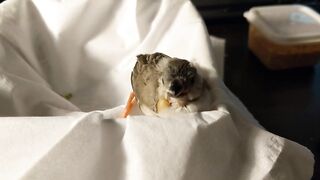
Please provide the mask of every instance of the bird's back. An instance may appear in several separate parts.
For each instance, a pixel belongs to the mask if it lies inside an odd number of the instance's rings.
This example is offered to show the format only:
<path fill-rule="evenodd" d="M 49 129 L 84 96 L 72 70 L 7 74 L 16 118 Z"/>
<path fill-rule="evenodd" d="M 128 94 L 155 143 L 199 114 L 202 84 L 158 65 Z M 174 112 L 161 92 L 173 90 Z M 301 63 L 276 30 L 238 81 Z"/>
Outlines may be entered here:
<path fill-rule="evenodd" d="M 167 56 L 161 53 L 153 53 L 155 54 L 147 55 L 149 54 L 143 55 L 138 55 L 136 64 L 131 75 L 131 82 L 133 90 L 135 93 L 139 102 L 139 104 L 142 104 L 146 106 L 150 109 L 156 112 L 157 112 L 157 103 L 159 98 L 158 96 L 157 89 L 159 85 L 158 81 L 161 75 L 161 73 L 158 68 L 158 64 L 162 61 L 164 57 L 168 57 Z"/>

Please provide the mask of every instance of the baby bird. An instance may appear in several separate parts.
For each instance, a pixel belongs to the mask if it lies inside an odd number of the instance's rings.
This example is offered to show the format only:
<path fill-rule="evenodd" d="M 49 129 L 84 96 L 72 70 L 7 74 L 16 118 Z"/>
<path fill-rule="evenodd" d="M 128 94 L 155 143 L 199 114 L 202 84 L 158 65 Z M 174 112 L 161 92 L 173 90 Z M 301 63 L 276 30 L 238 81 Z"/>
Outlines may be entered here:
<path fill-rule="evenodd" d="M 129 99 L 128 104 L 133 103 L 137 102 L 142 112 L 147 115 L 152 115 L 161 116 L 162 113 L 166 112 L 194 112 L 204 110 L 209 110 L 212 102 L 212 97 L 207 83 L 200 75 L 197 70 L 189 61 L 182 59 L 172 58 L 162 53 L 155 53 L 153 54 L 146 54 L 138 55 L 136 64 L 131 75 L 131 81 L 133 93 Z M 126 110 L 122 116 L 126 117 L 130 111 L 131 107 L 127 104 Z M 205 99 L 205 103 L 201 102 Z"/>

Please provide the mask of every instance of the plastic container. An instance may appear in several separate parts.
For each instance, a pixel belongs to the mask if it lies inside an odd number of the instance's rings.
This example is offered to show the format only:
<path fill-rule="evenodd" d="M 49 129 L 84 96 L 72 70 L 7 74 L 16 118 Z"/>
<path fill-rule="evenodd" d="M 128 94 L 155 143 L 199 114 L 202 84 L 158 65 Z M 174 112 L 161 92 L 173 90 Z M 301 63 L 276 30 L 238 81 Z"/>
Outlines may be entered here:
<path fill-rule="evenodd" d="M 276 70 L 313 65 L 320 61 L 320 17 L 318 13 L 308 7 L 300 5 L 281 5 L 279 6 L 269 6 L 255 7 L 244 13 L 245 18 L 249 21 L 250 25 L 249 30 L 249 37 L 248 44 L 249 48 L 261 61 L 268 69 Z"/>

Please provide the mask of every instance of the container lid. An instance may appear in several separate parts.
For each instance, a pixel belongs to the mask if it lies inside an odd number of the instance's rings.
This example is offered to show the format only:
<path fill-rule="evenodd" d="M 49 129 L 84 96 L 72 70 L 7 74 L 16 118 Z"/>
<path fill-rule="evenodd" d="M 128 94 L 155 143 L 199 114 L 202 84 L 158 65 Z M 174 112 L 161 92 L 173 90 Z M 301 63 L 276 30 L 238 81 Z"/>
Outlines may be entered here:
<path fill-rule="evenodd" d="M 262 32 L 266 37 L 275 42 L 283 44 L 295 44 L 316 42 L 320 42 L 320 15 L 309 7 L 301 5 L 279 5 L 275 6 L 267 6 L 255 7 L 244 13 L 244 17 L 252 24 Z"/>

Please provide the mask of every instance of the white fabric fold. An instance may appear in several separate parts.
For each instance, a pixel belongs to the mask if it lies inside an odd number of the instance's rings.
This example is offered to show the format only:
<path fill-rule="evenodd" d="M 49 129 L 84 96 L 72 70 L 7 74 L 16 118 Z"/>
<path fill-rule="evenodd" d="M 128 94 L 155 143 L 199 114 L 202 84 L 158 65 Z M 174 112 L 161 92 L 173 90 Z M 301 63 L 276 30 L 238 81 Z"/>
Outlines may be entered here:
<path fill-rule="evenodd" d="M 262 128 L 242 104 L 222 83 L 223 71 L 224 40 L 208 36 L 204 23 L 192 4 L 185 0 L 143 0 L 97 1 L 81 0 L 73 1 L 45 0 L 11 0 L 0 3 L 0 169 L 0 179 L 98 179 L 149 180 L 230 179 L 251 180 L 264 179 L 285 179 L 292 180 L 311 179 L 314 161 L 312 153 L 306 148 L 294 142 L 271 133 Z M 207 71 L 206 78 L 213 87 L 217 109 L 205 112 L 175 115 L 165 118 L 145 116 L 138 113 L 125 119 L 118 118 L 131 89 L 130 74 L 139 53 L 162 52 L 171 56 L 187 59 L 194 62 Z"/>

